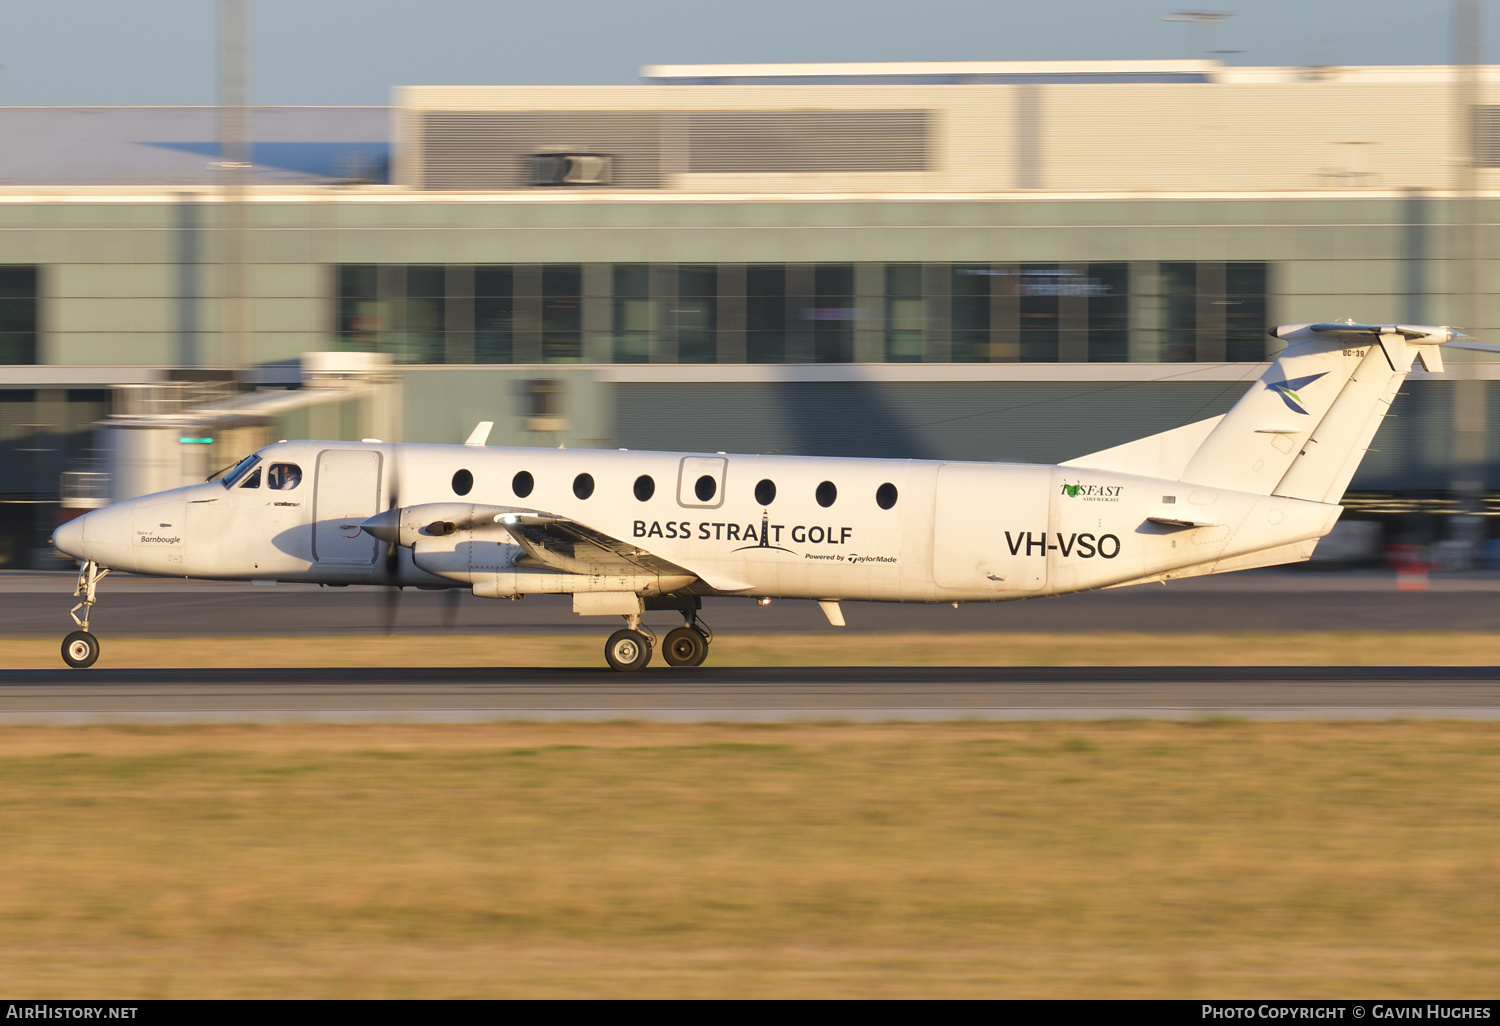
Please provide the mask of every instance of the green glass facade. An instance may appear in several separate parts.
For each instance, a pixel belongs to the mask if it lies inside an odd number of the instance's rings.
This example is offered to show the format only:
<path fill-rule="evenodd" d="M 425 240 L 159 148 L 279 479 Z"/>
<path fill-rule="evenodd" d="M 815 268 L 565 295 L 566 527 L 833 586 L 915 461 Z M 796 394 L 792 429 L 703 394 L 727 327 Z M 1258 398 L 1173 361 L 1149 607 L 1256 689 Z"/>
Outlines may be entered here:
<path fill-rule="evenodd" d="M 1382 321 L 1457 322 L 1458 261 L 1448 201 L 1403 194 L 1241 199 L 886 199 L 881 201 L 650 198 L 611 203 L 439 197 L 352 189 L 304 197 L 261 196 L 248 209 L 247 274 L 253 363 L 274 363 L 313 349 L 374 346 L 412 363 L 723 363 L 1210 362 L 1260 359 L 1266 324 L 1349 316 Z M 32 269 L 32 282 L 0 280 L 0 339 L 16 361 L 66 365 L 221 364 L 227 243 L 220 203 L 208 194 L 167 199 L 124 196 L 0 205 L 0 266 Z M 1485 300 L 1464 326 L 1482 333 L 1494 316 Z M 13 291 L 37 296 L 29 311 L 12 310 Z M 1486 296 L 1493 276 L 1487 261 L 1478 276 Z"/>
<path fill-rule="evenodd" d="M 473 265 L 342 265 L 336 268 L 338 345 L 345 350 L 385 353 L 396 363 L 531 364 L 584 363 L 984 363 L 1262 361 L 1267 355 L 1269 265 L 1263 262 L 1178 262 L 1133 267 L 1130 263 L 1028 264 Z M 608 337 L 585 346 L 583 323 L 609 323 Z M 1131 283 L 1145 282 L 1156 291 L 1137 295 Z M 857 282 L 876 284 L 875 294 L 862 294 Z M 1132 317 L 1152 320 L 1152 329 L 1133 322 Z M 876 345 L 856 346 L 863 335 Z"/>

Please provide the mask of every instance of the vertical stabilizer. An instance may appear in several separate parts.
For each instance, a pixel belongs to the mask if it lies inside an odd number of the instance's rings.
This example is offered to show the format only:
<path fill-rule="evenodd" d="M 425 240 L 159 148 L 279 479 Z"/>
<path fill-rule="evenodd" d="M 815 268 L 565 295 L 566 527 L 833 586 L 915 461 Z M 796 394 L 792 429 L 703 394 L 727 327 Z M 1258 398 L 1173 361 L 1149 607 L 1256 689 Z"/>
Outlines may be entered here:
<path fill-rule="evenodd" d="M 1273 493 L 1308 438 L 1333 405 L 1368 350 L 1348 350 L 1341 341 L 1314 336 L 1293 340 L 1249 391 L 1235 404 L 1188 462 L 1181 479 L 1198 484 L 1265 495 Z"/>
<path fill-rule="evenodd" d="M 1442 327 L 1356 324 L 1351 322 L 1280 326 L 1271 333 L 1289 343 L 1263 376 L 1233 407 L 1189 460 L 1181 479 L 1195 484 L 1267 495 L 1274 494 L 1323 502 L 1338 502 L 1416 356 L 1426 361 L 1430 347 L 1460 336 Z"/>
<path fill-rule="evenodd" d="M 1371 346 L 1343 388 L 1332 406 L 1305 442 L 1283 478 L 1273 491 L 1276 495 L 1328 503 L 1339 502 L 1406 376 L 1406 370 L 1393 370 L 1380 346 Z"/>

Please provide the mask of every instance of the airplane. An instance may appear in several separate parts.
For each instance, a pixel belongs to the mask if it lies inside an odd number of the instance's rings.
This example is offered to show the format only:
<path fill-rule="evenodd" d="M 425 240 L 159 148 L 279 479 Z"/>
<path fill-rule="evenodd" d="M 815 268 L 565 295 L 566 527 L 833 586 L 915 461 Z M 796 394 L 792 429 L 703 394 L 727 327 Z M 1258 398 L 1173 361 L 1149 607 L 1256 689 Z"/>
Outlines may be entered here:
<path fill-rule="evenodd" d="M 816 600 L 832 625 L 844 626 L 841 600 L 938 603 L 1007 601 L 1306 561 L 1340 516 L 1340 499 L 1414 361 L 1441 373 L 1440 345 L 1496 351 L 1447 326 L 1362 324 L 1352 320 L 1273 327 L 1285 348 L 1228 413 L 1054 465 L 708 453 L 488 447 L 489 422 L 481 423 L 462 445 L 300 440 L 267 445 L 206 482 L 114 503 L 59 526 L 52 543 L 81 564 L 62 658 L 75 669 L 95 664 L 101 647 L 88 627 L 99 583 L 111 570 L 185 578 L 456 589 L 494 600 L 568 593 L 578 615 L 623 616 L 625 626 L 608 637 L 604 659 L 616 671 L 638 671 L 649 663 L 658 641 L 642 617 L 652 610 L 675 610 L 684 620 L 660 642 L 668 666 L 696 667 L 706 660 L 713 635 L 700 616 L 704 596 Z"/>

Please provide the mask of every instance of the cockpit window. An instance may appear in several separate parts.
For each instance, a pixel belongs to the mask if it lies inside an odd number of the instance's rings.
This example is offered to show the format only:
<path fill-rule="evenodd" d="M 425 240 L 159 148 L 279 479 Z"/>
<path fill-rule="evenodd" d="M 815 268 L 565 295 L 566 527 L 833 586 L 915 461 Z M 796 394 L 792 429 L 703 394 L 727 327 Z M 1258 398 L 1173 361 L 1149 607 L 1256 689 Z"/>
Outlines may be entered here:
<path fill-rule="evenodd" d="M 258 455 L 253 454 L 244 458 L 229 471 L 222 479 L 225 489 L 230 488 L 254 466 L 261 461 Z"/>
<path fill-rule="evenodd" d="M 301 470 L 296 464 L 278 463 L 270 466 L 267 475 L 267 484 L 270 489 L 279 490 L 294 490 L 301 482 Z"/>
<path fill-rule="evenodd" d="M 261 467 L 256 467 L 240 487 L 244 489 L 255 489 L 260 488 L 262 471 Z"/>

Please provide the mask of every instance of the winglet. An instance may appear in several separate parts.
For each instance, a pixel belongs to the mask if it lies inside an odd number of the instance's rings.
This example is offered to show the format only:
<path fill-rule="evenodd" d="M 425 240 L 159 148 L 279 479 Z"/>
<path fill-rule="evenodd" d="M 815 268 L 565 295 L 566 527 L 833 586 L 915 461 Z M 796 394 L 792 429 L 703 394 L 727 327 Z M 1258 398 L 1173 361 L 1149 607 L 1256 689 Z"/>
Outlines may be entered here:
<path fill-rule="evenodd" d="M 493 421 L 483 421 L 478 423 L 463 444 L 469 446 L 483 447 L 494 425 Z"/>

